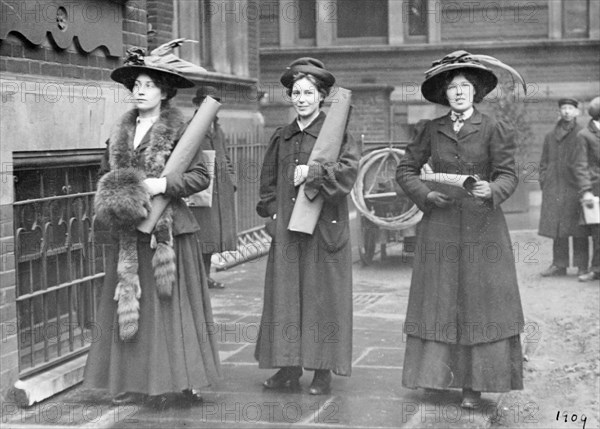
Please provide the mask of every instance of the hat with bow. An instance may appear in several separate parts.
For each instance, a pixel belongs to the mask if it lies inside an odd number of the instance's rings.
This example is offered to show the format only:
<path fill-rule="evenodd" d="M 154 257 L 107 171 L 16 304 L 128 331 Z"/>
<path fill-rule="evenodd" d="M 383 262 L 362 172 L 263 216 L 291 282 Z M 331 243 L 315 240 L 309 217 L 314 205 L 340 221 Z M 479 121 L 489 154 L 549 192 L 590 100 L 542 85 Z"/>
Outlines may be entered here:
<path fill-rule="evenodd" d="M 468 70 L 470 74 L 475 76 L 478 80 L 479 91 L 483 92 L 478 94 L 478 99 L 482 99 L 496 87 L 498 80 L 497 76 L 486 66 L 496 66 L 504 69 L 510 72 L 514 81 L 515 77 L 522 85 L 526 94 L 526 85 L 522 76 L 513 68 L 490 56 L 471 54 L 463 50 L 459 50 L 451 53 L 440 59 L 433 62 L 432 67 L 425 72 L 425 80 L 421 86 L 421 92 L 426 99 L 434 103 L 448 106 L 449 104 L 445 94 L 446 86 L 446 79 L 451 72 L 461 69 Z"/>
<path fill-rule="evenodd" d="M 196 41 L 183 38 L 179 38 L 161 45 L 153 50 L 147 56 L 144 49 L 136 47 L 127 50 L 127 56 L 124 61 L 124 65 L 114 70 L 110 75 L 113 80 L 122 84 L 131 90 L 136 79 L 139 74 L 150 70 L 167 78 L 167 81 L 175 88 L 190 88 L 194 86 L 193 82 L 181 74 L 188 73 L 194 74 L 201 73 L 205 73 L 206 69 L 189 62 L 181 59 L 172 53 L 173 49 L 186 42 L 192 42 L 197 43 Z"/>

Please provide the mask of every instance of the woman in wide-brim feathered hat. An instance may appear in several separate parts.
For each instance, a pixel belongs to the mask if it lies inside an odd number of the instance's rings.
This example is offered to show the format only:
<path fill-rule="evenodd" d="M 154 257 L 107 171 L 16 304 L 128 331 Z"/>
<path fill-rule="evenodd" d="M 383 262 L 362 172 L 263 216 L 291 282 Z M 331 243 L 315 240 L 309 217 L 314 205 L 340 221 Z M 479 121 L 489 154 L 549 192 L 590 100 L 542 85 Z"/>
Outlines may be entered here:
<path fill-rule="evenodd" d="M 329 393 L 333 373 L 344 376 L 351 375 L 352 337 L 352 258 L 349 237 L 349 216 L 346 198 L 356 180 L 358 165 L 361 154 L 360 146 L 348 134 L 344 136 L 338 159 L 309 165 L 308 160 L 320 134 L 326 117 L 321 107 L 336 80 L 319 59 L 305 57 L 294 60 L 284 71 L 280 80 L 290 98 L 296 115 L 292 122 L 278 129 L 271 138 L 263 163 L 260 180 L 260 199 L 256 210 L 261 217 L 268 218 L 267 229 L 273 237 L 265 278 L 264 306 L 255 354 L 261 368 L 278 368 L 277 372 L 262 383 L 266 389 L 297 388 L 304 369 L 315 372 L 308 393 L 316 395 Z M 313 235 L 291 231 L 287 229 L 299 191 L 311 199 L 321 196 L 325 201 Z"/>
<path fill-rule="evenodd" d="M 193 162 L 186 172 L 161 175 L 167 160 L 185 129 L 186 119 L 181 112 L 169 104 L 179 88 L 193 87 L 194 83 L 180 73 L 187 72 L 201 73 L 204 69 L 178 59 L 170 51 L 185 40 L 179 39 L 159 47 L 146 56 L 141 49 L 130 49 L 124 66 L 113 71 L 111 77 L 132 91 L 131 99 L 135 107 L 121 117 L 111 132 L 95 199 L 96 219 L 113 233 L 105 263 L 105 280 L 96 320 L 100 334 L 92 344 L 85 371 L 85 386 L 107 389 L 114 395 L 113 404 L 141 403 L 150 397 L 155 405 L 164 406 L 168 393 L 177 392 L 189 401 L 199 401 L 196 389 L 209 385 L 219 373 L 219 363 L 215 340 L 205 328 L 212 320 L 204 270 L 199 263 L 200 253 L 195 234 L 199 228 L 183 198 L 208 187 L 210 179 L 206 167 L 200 162 Z M 160 194 L 169 198 L 170 202 L 150 235 L 139 232 L 135 228 L 149 213 L 151 197 Z"/>
<path fill-rule="evenodd" d="M 427 123 L 408 147 L 397 169 L 396 178 L 402 188 L 424 213 L 419 225 L 407 314 L 404 328 L 407 338 L 402 382 L 405 387 L 442 390 L 459 387 L 463 392 L 462 407 L 473 408 L 479 405 L 481 392 L 502 392 L 522 388 L 522 352 L 519 337 L 524 324 L 511 241 L 501 205 L 515 190 L 518 182 L 514 157 L 515 146 L 511 128 L 478 111 L 474 106 L 495 88 L 498 79 L 488 66 L 494 65 L 510 71 L 524 84 L 522 79 L 515 70 L 491 57 L 457 51 L 433 63 L 422 85 L 423 96 L 428 100 L 451 108 L 448 113 Z M 435 173 L 474 175 L 477 182 L 468 190 L 421 180 L 421 168 L 428 162 Z"/>

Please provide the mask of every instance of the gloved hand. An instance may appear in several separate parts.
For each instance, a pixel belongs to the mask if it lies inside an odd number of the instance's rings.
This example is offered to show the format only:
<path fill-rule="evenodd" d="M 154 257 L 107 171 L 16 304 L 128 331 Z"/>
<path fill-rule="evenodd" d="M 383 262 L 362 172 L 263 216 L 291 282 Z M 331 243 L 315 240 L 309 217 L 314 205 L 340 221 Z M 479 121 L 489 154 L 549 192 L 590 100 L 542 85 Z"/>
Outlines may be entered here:
<path fill-rule="evenodd" d="M 447 195 L 437 191 L 432 191 L 427 194 L 427 201 L 434 205 L 438 207 L 443 208 L 450 206 L 453 202 L 452 198 L 448 197 Z"/>
<path fill-rule="evenodd" d="M 589 208 L 593 208 L 593 206 L 594 196 L 592 192 L 588 191 L 585 191 L 582 196 L 581 201 L 585 206 Z"/>
<path fill-rule="evenodd" d="M 294 174 L 294 186 L 298 186 L 303 183 L 306 179 L 308 175 L 309 170 L 309 166 L 307 165 L 299 165 L 295 167 Z"/>
<path fill-rule="evenodd" d="M 483 180 L 479 180 L 474 184 L 471 192 L 473 196 L 480 198 L 487 199 L 491 198 L 492 194 L 491 192 L 491 188 L 489 182 Z"/>
<path fill-rule="evenodd" d="M 147 190 L 150 194 L 152 196 L 166 192 L 167 180 L 165 176 L 161 178 L 148 178 L 144 179 L 144 184 Z"/>

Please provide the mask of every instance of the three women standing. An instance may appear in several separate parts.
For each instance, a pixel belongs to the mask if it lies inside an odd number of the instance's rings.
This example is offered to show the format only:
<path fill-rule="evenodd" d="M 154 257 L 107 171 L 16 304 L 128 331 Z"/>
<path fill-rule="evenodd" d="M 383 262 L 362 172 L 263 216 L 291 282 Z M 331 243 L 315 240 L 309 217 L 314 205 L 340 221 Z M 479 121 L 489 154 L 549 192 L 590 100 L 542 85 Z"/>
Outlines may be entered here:
<path fill-rule="evenodd" d="M 436 389 L 463 388 L 463 407 L 472 408 L 478 405 L 481 392 L 501 392 L 522 388 L 522 355 L 519 337 L 524 322 L 510 237 L 500 204 L 515 191 L 518 181 L 515 171 L 514 140 L 508 128 L 476 110 L 473 105 L 481 100 L 497 85 L 497 76 L 475 57 L 465 51 L 458 51 L 435 63 L 422 85 L 422 94 L 431 102 L 451 107 L 448 114 L 430 121 L 408 146 L 397 170 L 396 179 L 406 193 L 425 214 L 417 229 L 417 241 L 407 314 L 404 329 L 407 339 L 402 381 L 404 386 Z M 470 174 L 478 177 L 470 196 L 454 200 L 444 193 L 433 190 L 419 178 L 422 166 L 428 162 L 435 173 Z"/>
<path fill-rule="evenodd" d="M 181 112 L 168 103 L 180 87 L 193 87 L 194 83 L 161 65 L 158 57 L 151 63 L 141 50 L 131 51 L 124 66 L 113 71 L 110 77 L 131 91 L 135 107 L 124 115 L 113 129 L 102 165 L 103 175 L 99 182 L 95 203 L 97 216 L 111 228 L 112 237 L 105 262 L 105 280 L 97 313 L 97 322 L 100 334 L 90 349 L 84 376 L 86 387 L 107 389 L 114 395 L 113 404 L 140 403 L 150 399 L 158 406 L 166 405 L 170 392 L 193 402 L 201 400 L 196 389 L 209 385 L 219 376 L 220 366 L 216 342 L 207 326 L 213 322 L 205 272 L 200 262 L 200 250 L 195 235 L 199 227 L 183 198 L 208 187 L 210 179 L 206 167 L 200 162 L 193 162 L 185 172 L 160 176 L 166 162 L 185 129 L 186 121 Z M 135 227 L 148 214 L 150 197 L 160 194 L 169 197 L 170 203 L 151 234 L 140 233 Z"/>
<path fill-rule="evenodd" d="M 260 200 L 257 206 L 258 215 L 269 218 L 267 226 L 272 233 L 272 241 L 267 264 L 262 318 L 255 354 L 261 368 L 280 368 L 277 373 L 264 382 L 264 387 L 270 389 L 297 386 L 304 369 L 315 370 L 314 378 L 309 390 L 310 394 L 322 394 L 330 391 L 331 371 L 338 375 L 349 376 L 351 372 L 352 332 L 352 262 L 349 238 L 349 217 L 346 197 L 354 185 L 362 149 L 349 135 L 345 135 L 338 158 L 335 162 L 306 165 L 325 120 L 321 107 L 335 81 L 334 76 L 326 70 L 322 62 L 312 58 L 300 58 L 290 64 L 281 77 L 281 81 L 292 101 L 297 117 L 289 124 L 276 130 L 271 139 L 263 163 L 260 181 Z M 324 204 L 314 233 L 310 235 L 287 230 L 300 185 L 305 183 L 305 192 L 324 197 Z"/>

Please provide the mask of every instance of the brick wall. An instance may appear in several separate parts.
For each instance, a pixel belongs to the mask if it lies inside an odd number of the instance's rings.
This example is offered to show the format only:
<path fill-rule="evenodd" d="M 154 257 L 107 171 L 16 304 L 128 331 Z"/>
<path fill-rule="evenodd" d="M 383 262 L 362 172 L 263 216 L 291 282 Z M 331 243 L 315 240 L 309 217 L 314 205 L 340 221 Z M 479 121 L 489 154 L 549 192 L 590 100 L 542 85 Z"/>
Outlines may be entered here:
<path fill-rule="evenodd" d="M 85 145 L 98 147 L 101 143 L 92 139 L 98 132 L 98 127 L 102 127 L 104 135 L 109 131 L 102 120 L 112 120 L 111 115 L 116 115 L 122 106 L 112 107 L 112 87 L 109 73 L 123 63 L 121 57 L 129 46 L 146 46 L 146 1 L 137 0 L 121 6 L 123 50 L 110 57 L 102 47 L 86 54 L 73 41 L 67 49 L 59 49 L 48 37 L 39 46 L 29 42 L 24 38 L 11 34 L 0 42 L 0 70 L 3 76 L 3 85 L 9 81 L 16 84 L 19 92 L 12 94 L 3 93 L 2 111 L 5 118 L 15 114 L 15 107 L 30 116 L 32 112 L 39 112 L 40 118 L 30 117 L 21 118 L 26 128 L 10 133 L 3 125 L 1 153 L 2 170 L 0 186 L 0 375 L 0 399 L 5 400 L 19 373 L 16 307 L 16 293 L 15 248 L 13 218 L 14 189 L 12 185 L 12 152 L 20 150 L 71 149 Z M 53 102 L 44 99 L 44 85 L 51 85 L 54 90 L 76 83 L 78 88 L 95 81 L 103 91 L 101 103 L 82 103 L 80 95 L 75 102 L 64 95 Z M 89 120 L 94 117 L 96 127 L 88 134 L 62 140 L 63 136 L 72 134 L 63 132 L 64 128 L 75 128 Z M 24 136 L 36 135 L 43 131 L 44 138 L 23 141 Z"/>
<path fill-rule="evenodd" d="M 156 31 L 156 35 L 152 39 L 148 47 L 150 50 L 173 39 L 172 34 L 172 27 L 174 16 L 174 10 L 172 2 L 161 0 L 147 0 L 147 18 L 148 24 L 151 24 L 153 30 Z"/>

